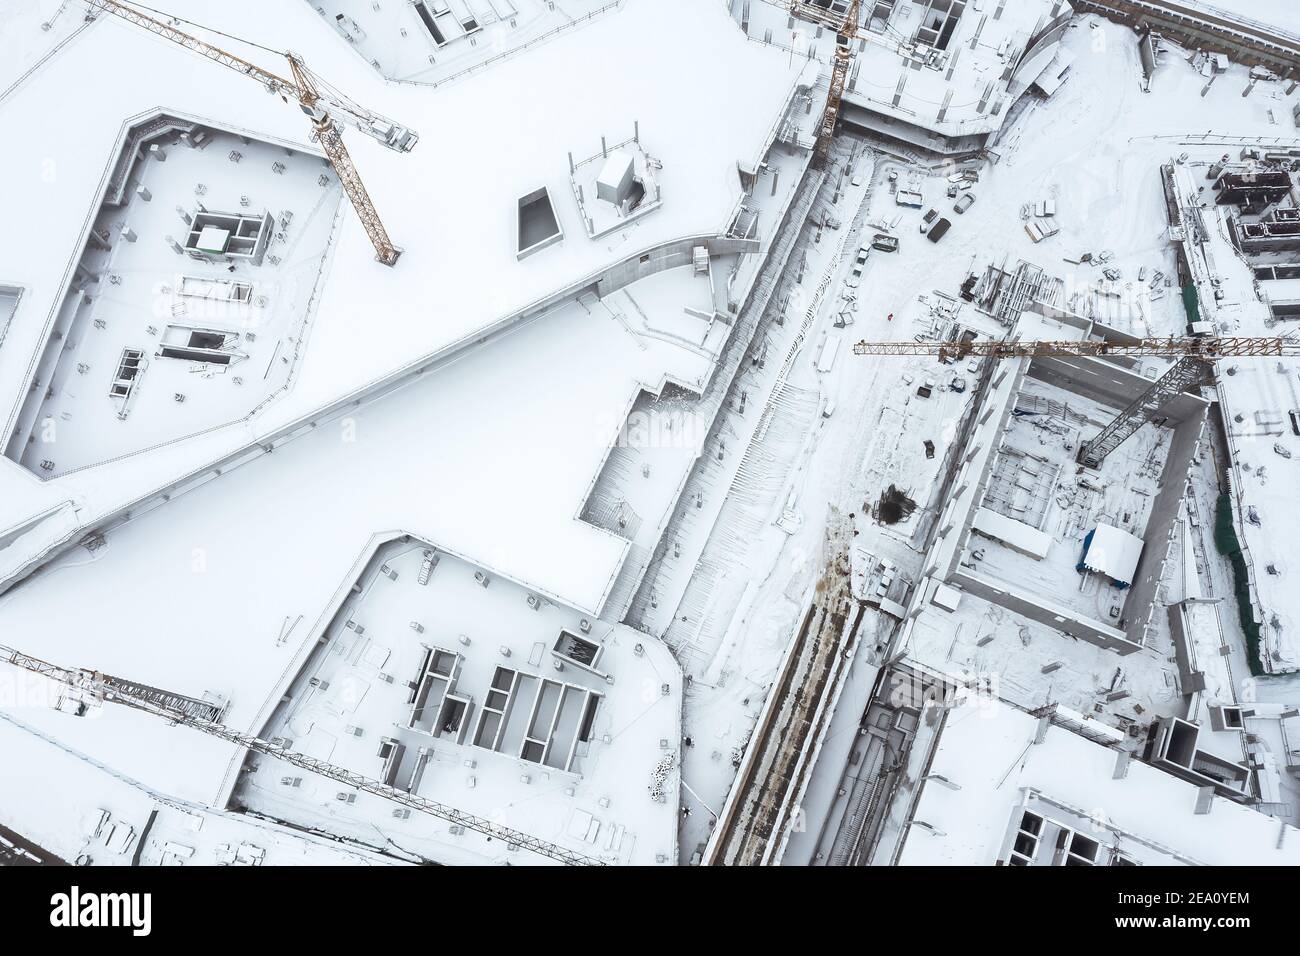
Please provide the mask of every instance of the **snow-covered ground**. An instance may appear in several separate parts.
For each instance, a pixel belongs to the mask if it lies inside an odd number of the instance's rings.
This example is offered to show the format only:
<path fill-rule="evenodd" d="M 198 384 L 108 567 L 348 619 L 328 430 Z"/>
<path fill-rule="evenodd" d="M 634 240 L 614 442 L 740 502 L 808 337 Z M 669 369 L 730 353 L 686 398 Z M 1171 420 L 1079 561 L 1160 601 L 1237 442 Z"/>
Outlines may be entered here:
<path fill-rule="evenodd" d="M 1062 305 L 1101 280 L 1101 267 L 1075 263 L 1082 252 L 1108 250 L 1125 283 L 1145 272 L 1144 290 L 1157 270 L 1176 278 L 1175 249 L 1169 242 L 1158 168 L 1186 150 L 1192 163 L 1216 160 L 1225 146 L 1194 143 L 1194 136 L 1212 129 L 1235 135 L 1288 136 L 1294 99 L 1282 84 L 1262 83 L 1245 99 L 1246 71 L 1237 66 L 1200 95 L 1206 80 L 1172 49 L 1164 53 L 1149 94 L 1143 92 L 1135 39 L 1130 31 L 1089 17 L 1068 32 L 1066 45 L 1076 56 L 1071 76 L 1052 99 L 1029 101 L 996 149 L 1000 162 L 982 170 L 975 204 L 963 217 L 951 216 L 939 177 L 922 180 L 926 203 L 955 221 L 942 243 L 934 247 L 913 231 L 921 213 L 898 209 L 883 188 L 875 197 L 871 215 L 882 222 L 902 213 L 902 252 L 896 257 L 874 257 L 866 281 L 857 291 L 855 337 L 899 341 L 928 328 L 932 311 L 916 297 L 938 289 L 952 296 L 967 272 L 1023 258 L 1064 279 Z M 968 602 L 973 619 L 958 630 L 951 618 L 937 622 L 921 659 L 954 673 L 994 674 L 998 692 L 1032 707 L 1053 699 L 1082 712 L 1101 704 L 1105 721 L 1121 714 L 1144 724 L 1157 715 L 1182 713 L 1163 608 L 1156 613 L 1157 645 L 1125 659 L 979 602 Z M 796 483 L 801 502 L 829 501 L 854 510 L 875 499 L 885 478 L 905 484 L 917 475 L 903 460 L 894 470 L 879 468 L 888 448 L 920 440 L 918 422 L 901 428 L 906 386 L 935 367 L 918 358 L 849 359 L 820 382 L 824 397 L 836 405 L 835 417 L 823 425 Z M 1129 296 L 1120 329 L 1138 334 L 1183 334 L 1187 320 L 1173 277 L 1141 295 Z M 803 526 L 772 565 L 776 581 L 798 593 L 799 556 L 814 553 L 821 527 L 819 510 L 807 509 Z M 1294 703 L 1298 695 L 1276 681 L 1249 679 L 1233 606 L 1227 605 L 1220 615 L 1237 657 L 1232 673 L 1240 691 Z M 919 572 L 922 561 L 894 531 L 862 520 L 857 545 Z M 1043 199 L 1056 199 L 1059 234 L 1036 245 L 1022 228 L 1021 207 Z M 1206 571 L 1220 576 L 1217 594 L 1232 600 L 1223 562 L 1209 536 L 1214 495 L 1209 494 L 1199 509 Z M 741 635 L 767 633 L 767 618 L 783 605 L 773 594 L 750 604 L 751 625 Z M 944 448 L 961 407 L 953 407 L 926 429 Z M 840 707 L 860 714 L 869 688 L 859 684 L 856 695 L 846 694 Z M 1107 702 L 1118 667 L 1128 696 Z M 958 321 L 987 323 L 967 305 Z M 815 350 L 797 364 L 811 377 Z M 1062 665 L 1046 677 L 1041 670 L 1055 661 Z M 877 472 L 869 486 L 862 479 L 869 468 Z M 684 778 L 692 779 L 689 753 Z M 1002 640 L 979 642 L 1000 632 Z M 975 620 L 992 613 L 998 620 Z M 1171 590 L 1161 600 L 1177 600 Z"/>
<path fill-rule="evenodd" d="M 1005 855 L 1025 806 L 1078 832 L 1097 836 L 1138 864 L 1189 865 L 1237 864 L 1295 866 L 1300 856 L 1291 839 L 1294 829 L 1253 809 L 1217 798 L 1211 813 L 1196 813 L 1196 787 L 1138 761 L 1128 761 L 1125 773 L 1117 772 L 1117 753 L 1059 726 L 1050 726 L 1040 740 L 1037 718 L 1001 703 L 977 699 L 948 713 L 899 860 L 902 865 L 991 865 Z M 1042 864 L 1057 848 L 1046 844 L 1039 856 Z"/>

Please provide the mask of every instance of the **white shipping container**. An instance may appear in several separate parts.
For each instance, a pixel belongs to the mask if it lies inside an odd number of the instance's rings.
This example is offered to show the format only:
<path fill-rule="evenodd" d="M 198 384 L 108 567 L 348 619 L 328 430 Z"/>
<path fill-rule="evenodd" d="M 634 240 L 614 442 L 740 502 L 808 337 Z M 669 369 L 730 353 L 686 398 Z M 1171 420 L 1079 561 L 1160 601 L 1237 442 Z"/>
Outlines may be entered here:
<path fill-rule="evenodd" d="M 820 352 L 816 365 L 817 371 L 823 373 L 829 372 L 833 369 L 841 343 L 841 335 L 831 334 L 827 338 Z"/>

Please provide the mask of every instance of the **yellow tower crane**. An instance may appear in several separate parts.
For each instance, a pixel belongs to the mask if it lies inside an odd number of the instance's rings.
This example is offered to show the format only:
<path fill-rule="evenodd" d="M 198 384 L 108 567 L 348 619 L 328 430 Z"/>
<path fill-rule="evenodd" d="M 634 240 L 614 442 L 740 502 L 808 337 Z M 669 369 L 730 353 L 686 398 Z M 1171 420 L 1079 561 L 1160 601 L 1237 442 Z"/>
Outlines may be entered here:
<path fill-rule="evenodd" d="M 789 0 L 789 9 L 794 16 L 836 30 L 836 46 L 833 60 L 828 97 L 819 126 L 813 153 L 813 163 L 818 168 L 824 167 L 829 155 L 830 146 L 839 114 L 842 97 L 852 56 L 852 43 L 858 36 L 860 0 L 808 0 Z"/>
<path fill-rule="evenodd" d="M 1054 357 L 1173 357 L 1178 361 L 1093 438 L 1081 445 L 1078 460 L 1087 467 L 1098 468 L 1105 458 L 1147 422 L 1159 416 L 1160 410 L 1172 399 L 1190 388 L 1208 383 L 1212 378 L 1212 362 L 1231 357 L 1300 357 L 1300 340 L 1283 337 L 1173 337 L 1165 338 L 1136 338 L 1126 342 L 1096 340 L 1050 341 L 980 340 L 952 342 L 859 342 L 853 346 L 855 355 L 932 356 L 944 361 L 970 357 L 996 359 Z"/>
<path fill-rule="evenodd" d="M 91 10 L 109 13 L 174 42 L 257 81 L 286 101 L 295 100 L 313 124 L 314 134 L 338 176 L 382 264 L 392 266 L 401 252 L 392 242 L 343 142 L 339 123 L 345 123 L 397 151 L 409 153 L 419 139 L 416 132 L 350 101 L 309 70 L 300 56 L 290 52 L 283 53 L 290 66 L 292 79 L 285 78 L 150 16 L 118 0 L 87 0 Z"/>

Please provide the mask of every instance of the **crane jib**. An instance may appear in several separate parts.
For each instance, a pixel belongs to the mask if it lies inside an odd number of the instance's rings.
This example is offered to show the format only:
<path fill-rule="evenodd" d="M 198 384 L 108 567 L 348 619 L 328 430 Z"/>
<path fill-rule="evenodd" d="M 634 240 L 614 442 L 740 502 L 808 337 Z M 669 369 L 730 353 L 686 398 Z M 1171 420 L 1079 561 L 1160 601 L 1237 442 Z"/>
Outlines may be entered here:
<path fill-rule="evenodd" d="M 1300 340 L 1281 337 L 1244 337 L 1143 339 L 1127 342 L 1085 340 L 1059 341 L 889 342 L 860 341 L 853 346 L 854 353 L 860 355 L 932 356 L 940 358 L 990 357 L 996 359 L 1050 357 L 1142 357 L 1157 356 L 1198 358 L 1208 362 L 1222 358 L 1259 356 L 1300 357 Z"/>
<path fill-rule="evenodd" d="M 418 140 L 418 134 L 397 123 L 355 105 L 320 81 L 327 93 L 322 96 L 315 77 L 296 54 L 284 53 L 295 79 L 291 81 L 201 39 L 154 18 L 118 0 L 89 0 L 93 9 L 111 14 L 256 80 L 287 98 L 292 95 L 313 123 L 334 169 L 375 250 L 377 261 L 390 266 L 396 263 L 401 252 L 391 241 L 332 120 L 337 118 L 396 151 L 409 152 Z"/>

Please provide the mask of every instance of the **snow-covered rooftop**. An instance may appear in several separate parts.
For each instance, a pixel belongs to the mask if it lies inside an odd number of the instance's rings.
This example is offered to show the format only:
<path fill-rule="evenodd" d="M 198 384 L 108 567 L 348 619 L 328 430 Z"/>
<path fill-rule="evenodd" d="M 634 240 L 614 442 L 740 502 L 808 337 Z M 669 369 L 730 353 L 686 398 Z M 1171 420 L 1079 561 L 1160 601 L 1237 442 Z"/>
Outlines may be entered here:
<path fill-rule="evenodd" d="M 403 530 L 593 617 L 628 550 L 628 540 L 578 518 L 587 495 L 624 423 L 615 410 L 629 408 L 643 387 L 657 392 L 668 377 L 698 387 L 713 365 L 707 352 L 632 331 L 631 322 L 584 298 L 553 310 L 484 348 L 346 415 L 115 530 L 91 560 L 81 548 L 0 599 L 0 628 L 26 649 L 49 660 L 90 667 L 197 697 L 210 690 L 230 699 L 225 723 L 254 730 L 303 647 L 311 647 L 336 594 L 349 586 L 373 533 Z M 101 760 L 122 760 L 159 787 L 181 787 L 208 800 L 217 788 L 230 749 L 210 740 L 190 750 L 183 764 L 138 747 L 118 747 L 112 734 Z M 709 282 L 688 267 L 653 276 L 653 291 L 637 298 L 648 315 L 669 317 L 685 303 L 696 303 Z M 652 479 L 634 476 L 639 485 L 677 489 L 693 456 L 689 445 L 682 454 L 656 458 Z M 75 570 L 82 601 L 61 600 L 67 577 L 59 569 Z M 132 638 L 104 641 L 105 621 L 118 621 Z M 64 731 L 79 740 L 87 724 L 63 718 Z M 527 381 L 532 399 L 521 402 L 514 386 Z M 302 620 L 281 643 L 281 623 Z M 582 354 L 600 354 L 602 361 L 576 365 Z M 647 504 L 647 527 L 660 524 Z M 648 501 L 672 501 L 655 490 Z"/>
<path fill-rule="evenodd" d="M 110 196 L 95 216 L 90 239 L 78 262 L 38 371 L 41 387 L 31 391 L 7 452 L 43 478 L 91 466 L 243 418 L 288 385 L 303 350 L 304 331 L 336 225 L 342 189 L 322 156 L 287 149 L 164 114 L 145 116 L 128 131 L 115 162 Z M 198 243 L 216 243 L 206 252 Z"/>
<path fill-rule="evenodd" d="M 259 736 L 292 740 L 295 750 L 484 818 L 497 817 L 530 835 L 609 862 L 648 864 L 675 860 L 681 673 L 665 645 L 621 625 L 591 620 L 571 608 L 538 599 L 525 588 L 411 539 L 382 544 L 307 660 Z M 430 857 L 438 858 L 445 843 L 465 845 L 446 825 L 418 815 L 407 823 L 392 819 L 377 796 L 343 806 L 334 798 L 339 786 L 273 760 L 255 758 L 256 773 L 239 776 L 234 802 L 275 817 L 312 825 L 327 817 L 332 832 L 382 817 L 384 827 L 408 847 L 431 841 Z M 479 851 L 495 857 L 505 850 L 485 843 Z M 667 768 L 656 786 L 656 769 Z"/>
<path fill-rule="evenodd" d="M 40 732 L 37 727 L 0 715 L 0 745 L 6 758 L 6 772 L 0 776 L 0 823 L 20 827 L 21 834 L 67 863 L 102 866 L 161 865 L 393 865 L 394 860 L 358 847 L 348 848 L 326 838 L 243 817 L 236 818 L 200 803 L 191 803 L 173 793 L 163 795 Z M 58 779 L 59 786 L 48 786 L 50 779 Z"/>
<path fill-rule="evenodd" d="M 761 742 L 763 701 L 822 569 L 816 554 L 840 504 L 855 512 L 853 558 L 898 619 L 866 611 L 856 683 L 870 695 L 876 658 L 900 660 L 995 692 L 919 724 L 891 822 L 904 828 L 903 863 L 1003 862 L 1033 817 L 1125 862 L 1296 863 L 1293 707 L 1294 681 L 1247 681 L 1226 563 L 1212 548 L 1216 463 L 1182 426 L 1204 403 L 1180 398 L 1177 429 L 1147 425 L 1097 471 L 1080 468 L 1075 452 L 1160 365 L 849 359 L 849 339 L 1003 335 L 999 318 L 956 295 L 965 276 L 1024 258 L 1062 276 L 1046 304 L 1134 333 L 1181 333 L 1185 322 L 1158 167 L 1174 152 L 1183 186 L 1194 190 L 1225 145 L 1186 131 L 1188 112 L 1257 132 L 1287 120 L 1295 95 L 1269 79 L 1243 99 L 1246 67 L 1213 84 L 1170 49 L 1145 93 L 1131 30 L 1085 17 L 1064 33 L 1073 78 L 1048 99 L 1022 104 L 941 249 L 912 231 L 925 208 L 898 210 L 885 178 L 899 172 L 942 211 L 949 177 L 864 145 L 846 122 L 825 181 L 803 173 L 823 86 L 788 97 L 824 67 L 831 43 L 803 23 L 792 55 L 783 4 L 672 0 L 450 1 L 462 35 L 431 53 L 414 6 L 361 0 L 294 0 L 284 9 L 173 0 L 174 10 L 274 46 L 289 43 L 351 96 L 420 130 L 420 146 L 404 156 L 346 137 L 403 257 L 392 271 L 378 266 L 349 206 L 342 206 L 286 387 L 251 417 L 223 401 L 210 429 L 196 399 L 166 405 L 190 436 L 65 474 L 108 453 L 112 435 L 90 428 L 53 469 L 0 458 L 0 590 L 93 527 L 104 529 L 0 595 L 0 641 L 58 663 L 226 702 L 224 723 L 608 862 L 664 863 L 704 845 L 749 739 Z M 370 862 L 370 850 L 443 863 L 533 861 L 526 852 L 214 738 L 127 708 L 104 706 L 79 719 L 49 706 L 50 681 L 0 666 L 0 750 L 24 763 L 0 794 L 0 819 L 64 857 L 130 858 L 130 831 L 159 810 L 141 862 Z M 55 239 L 39 254 L 0 234 L 0 419 L 43 397 L 26 379 L 66 290 L 124 129 L 161 108 L 264 142 L 246 155 L 313 151 L 299 115 L 232 74 L 105 18 L 74 34 L 73 6 L 43 35 L 26 11 L 0 19 L 41 52 L 74 37 L 12 88 L 40 57 L 0 35 L 0 118 L 17 130 L 16 169 L 53 154 L 47 180 L 18 176 L 20 213 L 41 209 Z M 1294 369 L 1264 359 L 1222 378 L 1231 479 L 1272 627 L 1290 626 L 1288 508 Z M 1000 99 L 1018 44 L 1048 4 L 1008 2 L 1000 23 L 976 0 L 958 25 L 949 119 L 996 128 L 1011 110 L 978 110 L 972 97 Z M 1138 760 L 1147 732 L 1193 720 L 1198 752 L 1238 765 L 1265 806 L 1243 808 Z M 946 65 L 912 67 L 873 39 L 858 59 L 858 83 L 924 126 L 943 104 Z M 1214 211 L 1204 216 L 1223 301 L 1204 305 L 1218 327 L 1257 335 L 1266 317 Z M 615 153 L 637 135 L 631 169 L 655 197 L 636 219 L 597 196 L 604 140 Z M 102 71 L 105 109 L 85 117 L 85 148 L 45 117 L 69 112 L 86 69 Z M 814 774 L 827 752 L 846 752 L 847 802 L 878 791 L 872 766 L 828 742 L 803 757 Z M 748 183 L 741 233 L 756 215 L 760 255 L 729 237 L 701 264 L 696 244 L 731 224 Z M 847 740 L 866 728 L 852 688 L 818 700 L 809 682 L 800 699 L 835 709 Z M 1021 339 L 1092 335 L 1086 321 L 1025 313 Z M 910 522 L 877 525 L 871 503 L 892 483 L 917 501 Z M 542 194 L 556 215 L 520 255 L 519 201 Z M 1116 633 L 1130 614 L 1146 635 L 1119 646 L 1080 640 L 1072 617 Z M 898 234 L 902 247 L 844 281 L 873 229 Z M 1130 592 L 1075 567 L 1091 530 L 1098 572 L 1134 583 Z M 948 4 L 903 0 L 887 5 L 901 24 Z M 1046 705 L 1080 729 L 1044 725 L 1023 711 Z M 452 666 L 456 695 L 421 697 Z M 1037 243 L 1024 226 L 1052 218 L 1061 231 Z M 78 423 L 77 407 L 51 395 L 55 419 Z M 338 846 L 294 836 L 297 825 L 333 834 Z M 753 17 L 745 42 L 727 15 Z M 1099 280 L 1107 263 L 1136 281 Z M 797 222 L 774 230 L 794 196 Z M 735 311 L 752 287 L 763 306 Z M 520 709 L 505 713 L 503 678 Z"/>
<path fill-rule="evenodd" d="M 1133 581 L 1134 575 L 1143 546 L 1142 538 L 1107 523 L 1098 523 L 1081 561 L 1087 569 L 1105 575 L 1117 584 L 1128 585 Z"/>
<path fill-rule="evenodd" d="M 412 154 L 390 152 L 357 135 L 347 136 L 355 160 L 402 258 L 393 270 L 380 265 L 350 209 L 345 214 L 307 336 L 306 357 L 287 394 L 247 424 L 241 421 L 70 483 L 66 496 L 85 500 L 84 523 L 207 463 L 214 462 L 353 390 L 418 364 L 568 290 L 580 288 L 614 266 L 670 241 L 724 233 L 743 193 L 736 165 L 755 166 L 768 148 L 797 83 L 810 83 L 819 67 L 745 40 L 721 7 L 678 0 L 634 0 L 436 90 L 385 82 L 304 2 L 269 11 L 243 0 L 220 7 L 178 1 L 171 11 L 239 36 L 257 23 L 260 43 L 292 45 L 313 68 L 357 101 L 399 119 L 423 135 Z M 0 101 L 0 120 L 9 128 L 41 131 L 10 144 L 15 172 L 11 216 L 41 223 L 50 241 L 37 247 L 12 230 L 0 238 L 5 277 L 26 289 L 0 356 L 0 385 L 6 426 L 11 428 L 108 171 L 125 122 L 159 107 L 310 150 L 304 118 L 241 75 L 105 15 L 42 63 Z M 599 150 L 601 136 L 620 141 L 637 128 L 654 142 L 666 202 L 654 214 L 596 240 L 586 238 L 569 185 L 569 151 L 580 157 Z M 565 240 L 521 262 L 515 258 L 516 200 L 543 186 L 551 193 Z M 79 112 L 77 122 L 49 123 L 50 105 L 75 100 L 87 71 L 95 74 L 102 109 Z M 724 100 L 698 92 L 740 88 L 747 94 Z M 261 51 L 249 56 L 283 71 Z M 42 548 L 59 537 L 45 529 Z"/>
<path fill-rule="evenodd" d="M 1294 866 L 1300 863 L 1300 836 L 1290 824 L 1225 799 L 1215 798 L 1208 812 L 1197 813 L 1198 787 L 1055 724 L 1040 728 L 1040 719 L 997 700 L 979 698 L 948 712 L 923 784 L 899 860 L 903 865 L 990 865 L 1005 857 L 1009 838 L 1019 820 L 1019 809 L 1033 797 L 1082 816 L 1081 832 L 1145 863 Z M 1039 852 L 1046 860 L 1056 848 L 1044 845 Z"/>

